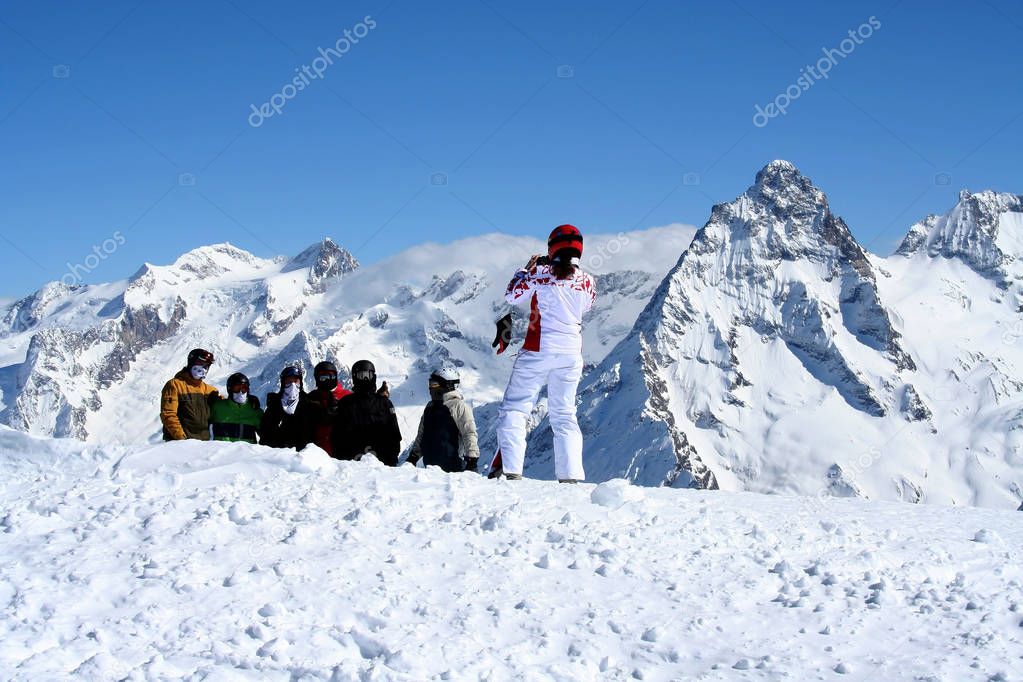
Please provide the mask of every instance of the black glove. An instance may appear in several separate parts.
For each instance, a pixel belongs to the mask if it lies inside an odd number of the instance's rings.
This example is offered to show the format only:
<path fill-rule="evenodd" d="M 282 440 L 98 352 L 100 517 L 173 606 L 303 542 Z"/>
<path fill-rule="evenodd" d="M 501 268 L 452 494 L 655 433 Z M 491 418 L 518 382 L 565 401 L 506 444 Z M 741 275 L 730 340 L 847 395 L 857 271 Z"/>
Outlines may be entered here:
<path fill-rule="evenodd" d="M 497 330 L 492 346 L 498 349 L 497 354 L 503 353 L 507 348 L 511 341 L 512 335 L 512 316 L 510 313 L 495 322 Z"/>
<path fill-rule="evenodd" d="M 478 473 L 478 457 L 471 457 L 467 458 L 465 471 L 469 471 L 474 473 Z"/>

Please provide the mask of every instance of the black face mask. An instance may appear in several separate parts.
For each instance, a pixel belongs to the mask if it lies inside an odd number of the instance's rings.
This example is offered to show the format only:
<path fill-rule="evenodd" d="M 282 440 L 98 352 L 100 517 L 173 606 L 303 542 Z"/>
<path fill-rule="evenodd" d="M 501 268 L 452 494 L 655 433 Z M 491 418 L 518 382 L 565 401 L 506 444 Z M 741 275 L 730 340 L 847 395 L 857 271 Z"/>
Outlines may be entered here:
<path fill-rule="evenodd" d="M 377 389 L 377 384 L 375 379 L 371 380 L 363 380 L 353 379 L 353 390 L 357 393 L 374 393 Z"/>
<path fill-rule="evenodd" d="M 440 386 L 431 386 L 429 390 L 432 400 L 437 401 L 442 401 L 444 396 L 447 392 L 444 387 Z"/>
<path fill-rule="evenodd" d="M 317 387 L 326 390 L 332 390 L 336 388 L 338 384 L 337 375 L 322 375 L 316 378 Z"/>

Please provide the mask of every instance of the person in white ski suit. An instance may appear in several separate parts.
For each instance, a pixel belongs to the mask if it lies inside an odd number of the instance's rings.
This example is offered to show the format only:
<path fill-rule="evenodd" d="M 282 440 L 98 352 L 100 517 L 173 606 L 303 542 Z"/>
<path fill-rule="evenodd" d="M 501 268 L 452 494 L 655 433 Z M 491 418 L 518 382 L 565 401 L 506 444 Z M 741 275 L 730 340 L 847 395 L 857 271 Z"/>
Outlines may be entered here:
<path fill-rule="evenodd" d="M 503 475 L 509 478 L 521 478 L 526 450 L 527 422 L 542 387 L 548 385 L 548 416 L 554 436 L 555 474 L 559 481 L 573 482 L 585 479 L 582 457 L 583 440 L 576 416 L 576 393 L 583 369 L 582 346 L 582 318 L 595 302 L 596 289 L 593 277 L 581 270 L 578 265 L 582 252 L 582 235 L 573 225 L 561 225 L 552 232 L 548 241 L 548 258 L 533 256 L 525 268 L 518 270 L 507 287 L 506 300 L 512 305 L 530 302 L 529 326 L 524 344 L 517 356 L 501 405 L 497 433 Z"/>

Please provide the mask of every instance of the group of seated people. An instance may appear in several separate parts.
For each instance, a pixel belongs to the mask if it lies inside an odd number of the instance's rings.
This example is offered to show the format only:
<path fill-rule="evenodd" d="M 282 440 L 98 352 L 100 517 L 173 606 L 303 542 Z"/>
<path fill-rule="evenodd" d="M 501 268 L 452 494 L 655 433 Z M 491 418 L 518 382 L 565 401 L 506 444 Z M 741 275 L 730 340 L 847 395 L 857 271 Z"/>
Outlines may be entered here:
<path fill-rule="evenodd" d="M 336 459 L 356 460 L 369 453 L 388 466 L 398 466 L 401 449 L 401 432 L 386 382 L 378 387 L 375 366 L 365 359 L 351 365 L 352 391 L 339 384 L 337 365 L 328 361 L 318 363 L 313 370 L 315 389 L 305 392 L 301 367 L 288 366 L 280 373 L 280 391 L 267 393 L 265 411 L 257 397 L 249 394 L 249 378 L 238 372 L 227 378 L 227 398 L 205 380 L 215 356 L 202 348 L 190 351 L 187 364 L 163 387 L 160 411 L 164 440 L 194 439 L 244 442 L 300 450 L 313 443 Z M 423 413 L 416 438 L 405 461 L 440 467 L 448 472 L 476 470 L 479 455 L 474 415 L 457 390 L 459 379 L 456 371 L 442 367 L 429 376 L 430 401 Z"/>

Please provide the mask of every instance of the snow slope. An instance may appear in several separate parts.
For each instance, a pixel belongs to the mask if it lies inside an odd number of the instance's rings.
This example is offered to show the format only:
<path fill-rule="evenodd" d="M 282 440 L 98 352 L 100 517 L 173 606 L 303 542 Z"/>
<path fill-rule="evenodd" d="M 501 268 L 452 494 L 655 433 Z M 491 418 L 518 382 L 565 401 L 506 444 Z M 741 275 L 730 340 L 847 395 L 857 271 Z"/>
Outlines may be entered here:
<path fill-rule="evenodd" d="M 1023 677 L 1023 529 L 1015 512 L 630 486 L 623 481 L 565 486 L 543 481 L 494 482 L 472 475 L 332 460 L 314 447 L 302 453 L 238 444 L 89 445 L 78 441 L 40 439 L 0 426 L 0 677 L 7 679 L 136 679 L 425 680 L 429 679 L 706 680 L 761 679 L 1006 680 Z"/>

